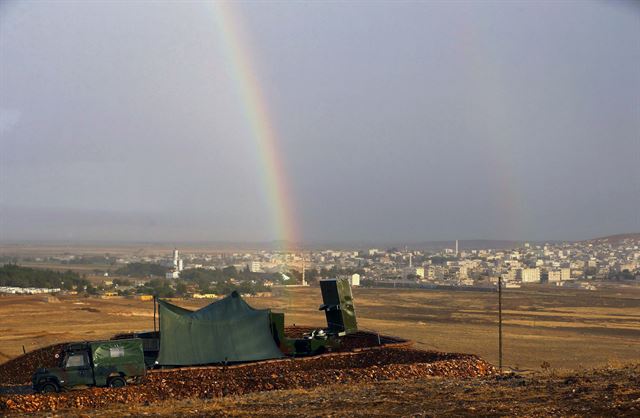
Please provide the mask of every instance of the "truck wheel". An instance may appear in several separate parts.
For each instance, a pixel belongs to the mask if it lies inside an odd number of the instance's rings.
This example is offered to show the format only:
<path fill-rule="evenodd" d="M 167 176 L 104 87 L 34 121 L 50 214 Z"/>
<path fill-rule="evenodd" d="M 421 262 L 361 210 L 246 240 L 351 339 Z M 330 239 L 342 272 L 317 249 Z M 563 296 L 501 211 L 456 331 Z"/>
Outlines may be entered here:
<path fill-rule="evenodd" d="M 108 386 L 114 388 L 122 387 L 126 385 L 126 381 L 121 377 L 114 377 L 109 380 Z"/>
<path fill-rule="evenodd" d="M 40 392 L 43 393 L 55 393 L 59 391 L 59 390 L 58 386 L 54 383 L 50 383 L 52 382 L 48 383 L 45 383 L 41 388 Z"/>

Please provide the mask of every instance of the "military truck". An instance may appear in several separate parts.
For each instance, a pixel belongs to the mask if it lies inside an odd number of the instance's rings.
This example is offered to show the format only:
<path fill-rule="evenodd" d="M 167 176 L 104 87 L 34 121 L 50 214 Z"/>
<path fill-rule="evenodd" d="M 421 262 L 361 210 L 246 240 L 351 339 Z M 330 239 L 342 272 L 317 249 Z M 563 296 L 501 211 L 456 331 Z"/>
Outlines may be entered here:
<path fill-rule="evenodd" d="M 137 332 L 132 332 L 117 334 L 112 337 L 111 340 L 118 340 L 138 338 L 142 340 L 144 356 L 145 362 L 147 369 L 154 368 L 159 353 L 160 341 L 160 335 L 159 331 L 135 331 Z"/>
<path fill-rule="evenodd" d="M 54 392 L 79 386 L 121 387 L 143 376 L 146 372 L 143 350 L 143 344 L 141 339 L 122 339 L 116 340 L 73 343 L 66 346 L 60 358 L 60 366 L 55 368 L 39 369 L 32 375 L 32 386 L 34 391 L 44 393 Z"/>

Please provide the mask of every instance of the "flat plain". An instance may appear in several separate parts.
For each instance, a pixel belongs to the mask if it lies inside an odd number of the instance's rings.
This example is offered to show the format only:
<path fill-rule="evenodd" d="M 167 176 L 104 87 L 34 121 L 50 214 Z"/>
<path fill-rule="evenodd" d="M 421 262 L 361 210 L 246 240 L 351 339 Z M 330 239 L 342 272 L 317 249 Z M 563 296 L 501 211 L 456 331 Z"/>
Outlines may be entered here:
<path fill-rule="evenodd" d="M 599 367 L 637 362 L 640 357 L 640 287 L 631 285 L 597 289 L 593 291 L 542 286 L 505 290 L 503 294 L 504 352 L 503 362 L 505 367 L 520 371 L 546 369 L 560 370 Z M 411 339 L 420 349 L 477 354 L 493 364 L 498 365 L 497 292 L 354 288 L 354 295 L 359 327 Z M 55 343 L 108 338 L 119 332 L 153 329 L 153 302 L 122 298 L 107 299 L 66 296 L 55 297 L 10 295 L 0 297 L 0 364 L 30 350 Z M 303 288 L 278 288 L 271 296 L 246 298 L 252 306 L 286 313 L 286 323 L 322 327 L 326 324 L 323 313 L 317 310 L 322 301 L 318 287 Z M 204 306 L 212 300 L 189 300 L 175 299 L 174 303 L 189 308 Z"/>

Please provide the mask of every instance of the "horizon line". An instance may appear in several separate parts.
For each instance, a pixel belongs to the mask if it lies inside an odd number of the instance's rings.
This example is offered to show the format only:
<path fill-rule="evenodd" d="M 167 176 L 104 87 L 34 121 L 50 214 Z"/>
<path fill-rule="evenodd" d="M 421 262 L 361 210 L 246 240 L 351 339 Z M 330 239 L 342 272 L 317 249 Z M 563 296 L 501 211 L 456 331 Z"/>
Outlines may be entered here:
<path fill-rule="evenodd" d="M 259 247 L 279 245 L 284 243 L 294 246 L 288 251 L 296 251 L 295 247 L 324 246 L 383 246 L 388 247 L 455 244 L 455 240 L 461 243 L 488 243 L 517 244 L 532 243 L 536 244 L 547 243 L 570 243 L 590 241 L 637 235 L 640 236 L 640 231 L 631 233 L 621 233 L 585 239 L 536 239 L 532 240 L 522 239 L 487 238 L 449 239 L 417 240 L 310 240 L 295 242 L 284 240 L 198 240 L 130 240 L 68 239 L 0 239 L 0 245 L 26 245 L 30 244 L 53 245 L 81 245 L 86 244 L 99 245 L 162 245 L 173 246 L 177 245 L 192 246 L 210 245 L 229 246 L 254 246 Z"/>

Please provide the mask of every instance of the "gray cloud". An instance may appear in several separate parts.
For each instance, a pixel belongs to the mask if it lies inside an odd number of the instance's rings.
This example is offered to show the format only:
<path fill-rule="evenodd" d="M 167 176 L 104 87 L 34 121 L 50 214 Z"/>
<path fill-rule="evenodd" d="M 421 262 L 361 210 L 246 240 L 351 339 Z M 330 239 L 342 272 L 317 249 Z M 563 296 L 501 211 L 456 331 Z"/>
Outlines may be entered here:
<path fill-rule="evenodd" d="M 518 3 L 489 2 L 423 3 L 239 3 L 233 4 L 248 40 L 241 48 L 249 54 L 277 135 L 278 153 L 291 184 L 291 199 L 303 241 L 422 241 L 461 238 L 576 239 L 640 229 L 640 27 L 634 8 L 594 2 Z M 224 54 L 212 7 L 204 3 L 68 3 L 8 2 L 0 10 L 0 240 L 31 239 L 262 241 L 280 238 L 268 210 L 274 197 L 267 194 L 260 155 L 239 95 L 238 77 Z"/>
<path fill-rule="evenodd" d="M 4 109 L 0 108 L 0 134 L 6 134 L 16 127 L 20 121 L 21 117 L 21 112 L 16 109 Z"/>

